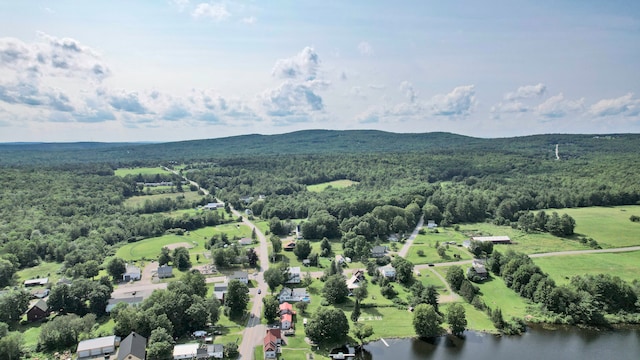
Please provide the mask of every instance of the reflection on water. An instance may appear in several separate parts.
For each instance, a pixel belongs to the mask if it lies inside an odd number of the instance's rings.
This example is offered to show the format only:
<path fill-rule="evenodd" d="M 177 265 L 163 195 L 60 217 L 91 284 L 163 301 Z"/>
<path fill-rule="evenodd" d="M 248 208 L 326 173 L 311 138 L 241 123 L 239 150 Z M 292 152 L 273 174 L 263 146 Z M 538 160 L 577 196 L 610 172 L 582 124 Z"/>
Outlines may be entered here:
<path fill-rule="evenodd" d="M 640 359 L 640 329 L 631 329 L 604 331 L 579 329 L 570 327 L 562 327 L 554 330 L 535 328 L 520 336 L 505 336 L 501 337 L 475 332 L 466 332 L 464 337 L 446 336 L 428 340 L 408 339 L 387 339 L 388 347 L 380 341 L 365 345 L 362 352 L 357 352 L 355 359 L 372 360 L 416 360 L 420 359 L 465 360 L 489 359 L 494 360 L 540 360 L 564 359 L 573 360 L 597 359 L 636 360 Z"/>

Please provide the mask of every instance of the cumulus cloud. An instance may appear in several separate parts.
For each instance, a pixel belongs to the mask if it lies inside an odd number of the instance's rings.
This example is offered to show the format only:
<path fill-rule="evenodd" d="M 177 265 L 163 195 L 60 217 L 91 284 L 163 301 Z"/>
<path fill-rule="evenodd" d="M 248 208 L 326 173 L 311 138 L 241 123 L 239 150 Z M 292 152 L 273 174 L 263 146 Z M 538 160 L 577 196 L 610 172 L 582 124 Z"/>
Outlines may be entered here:
<path fill-rule="evenodd" d="M 465 86 L 460 86 L 453 89 L 450 93 L 437 95 L 432 98 L 429 102 L 430 113 L 437 116 L 464 116 L 470 114 L 476 104 L 475 93 L 475 85 L 467 85 Z"/>
<path fill-rule="evenodd" d="M 305 47 L 301 52 L 291 57 L 277 60 L 272 71 L 272 77 L 285 80 L 277 86 L 266 90 L 259 96 L 259 101 L 267 116 L 278 118 L 278 123 L 291 122 L 298 122 L 311 120 L 313 114 L 324 111 L 324 102 L 318 91 L 325 89 L 330 85 L 329 81 L 319 78 L 320 58 L 313 48 Z"/>
<path fill-rule="evenodd" d="M 495 114 L 504 113 L 523 113 L 531 111 L 531 107 L 530 107 L 519 101 L 512 101 L 508 102 L 502 102 L 495 105 L 491 108 L 491 112 Z"/>
<path fill-rule="evenodd" d="M 528 99 L 543 96 L 546 92 L 546 85 L 542 84 L 543 83 L 539 83 L 535 85 L 527 85 L 519 87 L 516 91 L 507 93 L 504 96 L 504 100 L 510 101 L 515 100 L 524 99 Z"/>
<path fill-rule="evenodd" d="M 220 3 L 199 3 L 193 11 L 191 15 L 195 18 L 207 18 L 211 19 L 215 21 L 221 21 L 225 20 L 231 16 L 225 5 Z"/>
<path fill-rule="evenodd" d="M 635 116 L 640 115 L 640 99 L 634 97 L 633 93 L 629 93 L 618 98 L 608 99 L 603 99 L 592 105 L 589 109 L 589 113 L 594 116 L 599 117 L 614 116 L 618 115 L 627 116 Z"/>
<path fill-rule="evenodd" d="M 317 73 L 320 63 L 319 56 L 312 47 L 305 47 L 302 51 L 293 57 L 277 60 L 272 71 L 272 75 L 281 78 L 289 78 L 303 81 L 316 79 Z"/>
<path fill-rule="evenodd" d="M 363 41 L 358 44 L 357 49 L 358 51 L 361 55 L 370 56 L 374 54 L 373 48 L 370 43 L 366 41 Z"/>
<path fill-rule="evenodd" d="M 129 92 L 121 91 L 121 92 L 108 95 L 108 103 L 116 110 L 127 112 L 140 115 L 151 113 L 147 108 L 147 106 L 143 105 L 141 100 L 137 92 Z"/>
<path fill-rule="evenodd" d="M 561 93 L 551 97 L 536 107 L 535 112 L 539 115 L 546 118 L 560 118 L 572 113 L 582 111 L 584 107 L 584 99 L 576 100 L 571 100 L 565 99 L 563 94 Z"/>

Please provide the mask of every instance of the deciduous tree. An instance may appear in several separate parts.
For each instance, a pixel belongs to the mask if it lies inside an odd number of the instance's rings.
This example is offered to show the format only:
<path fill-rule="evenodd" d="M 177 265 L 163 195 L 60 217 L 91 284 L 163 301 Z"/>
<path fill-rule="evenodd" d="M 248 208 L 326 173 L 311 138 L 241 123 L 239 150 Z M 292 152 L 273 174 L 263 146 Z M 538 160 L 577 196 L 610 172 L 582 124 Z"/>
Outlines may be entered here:
<path fill-rule="evenodd" d="M 305 330 L 308 337 L 314 342 L 320 344 L 325 344 L 342 343 L 346 338 L 349 331 L 349 325 L 347 317 L 342 310 L 330 307 L 320 307 L 309 322 Z"/>
<path fill-rule="evenodd" d="M 414 330 L 419 337 L 433 337 L 438 336 L 442 333 L 442 329 L 440 326 L 442 322 L 442 319 L 433 306 L 426 304 L 419 304 L 414 310 L 413 322 Z"/>
<path fill-rule="evenodd" d="M 467 325 L 466 314 L 464 307 L 458 303 L 454 303 L 449 306 L 447 310 L 446 316 L 446 320 L 450 327 L 451 332 L 455 335 L 461 335 L 465 330 Z"/>

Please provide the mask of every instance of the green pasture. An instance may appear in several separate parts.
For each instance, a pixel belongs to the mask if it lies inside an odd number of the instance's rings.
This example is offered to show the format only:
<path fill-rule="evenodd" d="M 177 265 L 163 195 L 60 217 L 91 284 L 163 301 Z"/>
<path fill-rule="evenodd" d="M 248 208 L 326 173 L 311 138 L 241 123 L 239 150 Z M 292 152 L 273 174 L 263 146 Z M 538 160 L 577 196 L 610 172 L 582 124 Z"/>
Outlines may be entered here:
<path fill-rule="evenodd" d="M 629 218 L 633 215 L 640 216 L 640 206 L 597 207 L 562 209 L 549 209 L 544 211 L 549 215 L 554 211 L 561 215 L 565 212 L 576 220 L 576 226 L 574 232 L 579 236 L 583 236 L 592 238 L 596 240 L 602 248 L 608 248 L 634 246 L 640 245 L 640 223 L 630 221 Z"/>
<path fill-rule="evenodd" d="M 161 167 L 139 167 L 137 168 L 121 168 L 115 170 L 115 175 L 123 177 L 129 175 L 133 175 L 135 176 L 139 174 L 146 175 L 164 174 L 169 173 Z"/>
<path fill-rule="evenodd" d="M 529 234 L 519 230 L 511 228 L 510 226 L 499 226 L 489 223 L 474 223 L 470 224 L 464 224 L 460 225 L 460 231 L 467 240 L 471 236 L 496 236 L 505 235 L 510 237 L 513 243 L 509 245 L 497 245 L 493 248 L 502 252 L 508 249 L 528 254 L 549 252 L 573 250 L 582 250 L 589 249 L 589 247 L 575 240 L 568 239 L 557 237 L 547 233 L 535 233 Z"/>
<path fill-rule="evenodd" d="M 307 267 L 303 265 L 301 261 L 298 260 L 293 251 L 286 251 L 282 250 L 280 254 L 280 259 L 288 262 L 289 266 L 300 266 L 303 272 L 309 271 L 313 272 L 318 271 L 323 271 L 330 265 L 332 260 L 334 260 L 336 255 L 342 255 L 344 252 L 341 241 L 337 239 L 330 240 L 332 247 L 332 257 L 319 257 L 319 267 L 311 266 Z M 320 253 L 321 251 L 320 245 L 322 241 L 318 240 L 312 240 L 311 243 L 313 253 Z M 362 262 L 352 262 L 345 265 L 346 268 L 362 269 L 366 268 Z M 283 239 L 282 242 L 283 247 L 292 240 Z M 269 242 L 269 251 L 270 257 L 273 256 L 272 247 Z"/>
<path fill-rule="evenodd" d="M 152 201 L 156 201 L 168 198 L 175 200 L 180 197 L 184 197 L 185 201 L 189 202 L 198 201 L 203 197 L 196 191 L 186 191 L 184 192 L 166 193 L 147 195 L 134 196 L 126 199 L 124 205 L 131 208 L 137 208 L 142 207 L 147 200 Z"/>
<path fill-rule="evenodd" d="M 34 267 L 28 268 L 20 270 L 15 274 L 17 274 L 18 282 L 21 284 L 26 280 L 38 278 L 43 278 L 48 277 L 50 283 L 55 283 L 60 279 L 62 275 L 57 273 L 63 264 L 52 262 L 43 262 Z"/>
<path fill-rule="evenodd" d="M 410 248 L 406 258 L 414 264 L 421 264 L 445 262 L 457 261 L 454 255 L 460 255 L 461 260 L 467 260 L 472 259 L 472 255 L 468 252 L 466 248 L 457 245 L 461 245 L 463 241 L 467 239 L 463 234 L 455 231 L 451 228 L 446 229 L 439 229 L 438 233 L 427 232 L 426 234 L 419 234 L 414 241 Z M 437 252 L 436 242 L 445 247 L 446 251 L 445 257 L 440 257 Z M 455 241 L 456 245 L 446 245 L 445 242 Z M 423 250 L 424 256 L 419 256 L 417 252 Z"/>
<path fill-rule="evenodd" d="M 613 276 L 617 276 L 626 281 L 630 282 L 638 278 L 638 271 L 640 268 L 640 251 L 633 252 L 611 253 L 599 253 L 559 256 L 535 258 L 532 260 L 558 284 L 568 284 L 572 276 L 587 274 L 608 274 Z"/>
<path fill-rule="evenodd" d="M 329 188 L 334 188 L 339 189 L 348 187 L 359 183 L 354 181 L 344 179 L 342 180 L 338 180 L 317 184 L 307 186 L 307 190 L 311 192 L 321 192 Z"/>
<path fill-rule="evenodd" d="M 177 243 L 187 243 L 193 246 L 189 251 L 191 255 L 193 264 L 196 264 L 195 257 L 196 254 L 201 254 L 207 251 L 204 247 L 205 242 L 215 234 L 226 233 L 230 239 L 236 238 L 251 237 L 251 231 L 249 227 L 245 225 L 237 223 L 231 223 L 211 227 L 207 227 L 191 231 L 187 234 L 183 235 L 168 234 L 163 236 L 146 239 L 125 245 L 117 250 L 116 256 L 128 261 L 144 259 L 156 259 L 160 253 L 160 249 L 165 246 Z"/>

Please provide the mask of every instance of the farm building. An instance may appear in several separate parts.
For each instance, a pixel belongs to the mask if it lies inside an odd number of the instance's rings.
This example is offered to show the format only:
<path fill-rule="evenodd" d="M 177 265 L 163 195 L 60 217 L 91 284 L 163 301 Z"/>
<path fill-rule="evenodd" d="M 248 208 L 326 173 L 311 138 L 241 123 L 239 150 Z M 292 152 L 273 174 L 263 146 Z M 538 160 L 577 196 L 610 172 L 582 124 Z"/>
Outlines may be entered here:
<path fill-rule="evenodd" d="M 163 278 L 168 278 L 173 276 L 172 270 L 172 266 L 166 265 L 167 264 L 160 266 L 157 270 L 157 274 L 158 278 L 162 279 Z"/>
<path fill-rule="evenodd" d="M 124 274 L 123 275 L 123 281 L 127 282 L 130 281 L 135 281 L 140 280 L 141 276 L 141 269 L 131 264 L 126 264 L 126 270 Z"/>
<path fill-rule="evenodd" d="M 114 354 L 120 339 L 114 335 L 103 337 L 90 339 L 79 342 L 77 349 L 77 359 L 87 359 L 96 357 L 100 357 L 104 358 L 108 355 Z"/>
<path fill-rule="evenodd" d="M 472 237 L 469 239 L 473 241 L 486 242 L 491 242 L 494 244 L 511 244 L 511 239 L 507 236 L 486 236 L 482 237 L 478 236 L 480 237 Z"/>
<path fill-rule="evenodd" d="M 33 279 L 24 281 L 24 285 L 25 287 L 36 286 L 44 286 L 48 284 L 48 278 L 39 278 L 37 279 Z"/>

